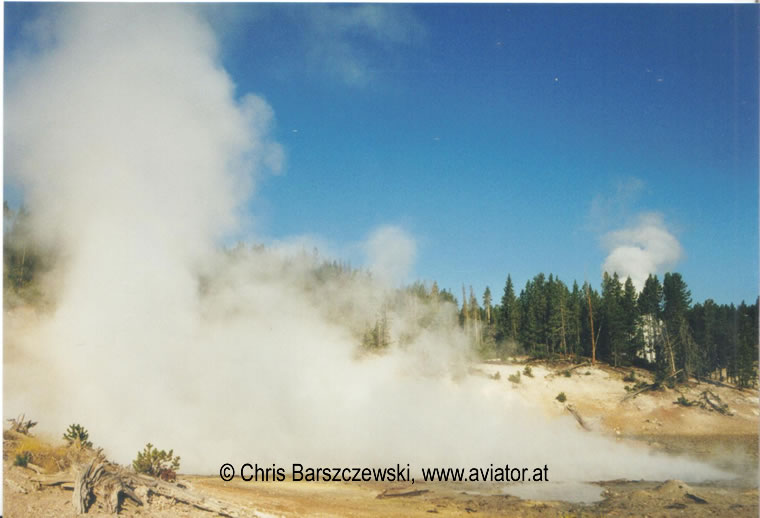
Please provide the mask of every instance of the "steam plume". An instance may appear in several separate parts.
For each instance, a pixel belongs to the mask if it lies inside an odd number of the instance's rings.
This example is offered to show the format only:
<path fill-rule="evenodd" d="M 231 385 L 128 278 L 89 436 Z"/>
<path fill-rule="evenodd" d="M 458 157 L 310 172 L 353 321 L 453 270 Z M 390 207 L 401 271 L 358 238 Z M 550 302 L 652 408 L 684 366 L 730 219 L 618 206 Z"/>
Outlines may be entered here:
<path fill-rule="evenodd" d="M 657 274 L 678 262 L 682 256 L 682 248 L 678 240 L 667 228 L 661 213 L 644 213 L 639 216 L 637 221 L 633 226 L 611 232 L 604 237 L 603 241 L 609 253 L 603 265 L 603 270 L 610 273 L 617 272 L 622 279 L 630 276 L 636 288 L 641 291 L 649 274 Z"/>
<path fill-rule="evenodd" d="M 186 472 L 216 472 L 222 462 L 298 462 L 323 465 L 424 465 L 485 466 L 492 462 L 528 466 L 550 464 L 554 480 L 597 480 L 624 477 L 701 479 L 722 474 L 692 461 L 652 455 L 577 430 L 571 418 L 548 422 L 516 394 L 489 380 L 464 375 L 465 340 L 455 326 L 413 330 L 403 315 L 391 315 L 392 341 L 411 334 L 415 340 L 384 355 L 356 360 L 356 331 L 377 315 L 379 283 L 370 279 L 331 285 L 315 295 L 306 282 L 309 260 L 243 250 L 232 254 L 218 252 L 219 241 L 237 227 L 240 208 L 254 185 L 255 172 L 279 165 L 283 154 L 267 133 L 273 112 L 261 97 L 239 96 L 219 62 L 215 36 L 194 11 L 171 6 L 123 5 L 68 5 L 51 18 L 52 36 L 40 51 L 18 59 L 10 69 L 6 103 L 6 170 L 23 184 L 38 241 L 56 244 L 61 254 L 56 309 L 28 327 L 12 326 L 6 332 L 6 414 L 26 411 L 54 434 L 76 420 L 89 428 L 92 439 L 118 461 L 126 464 L 147 441 L 180 452 Z M 402 251 L 377 261 L 395 276 L 409 266 L 414 243 L 396 230 L 384 229 L 369 241 L 381 248 L 389 235 Z M 638 237 L 646 254 L 659 248 Z M 443 321 L 453 307 L 439 308 Z"/>

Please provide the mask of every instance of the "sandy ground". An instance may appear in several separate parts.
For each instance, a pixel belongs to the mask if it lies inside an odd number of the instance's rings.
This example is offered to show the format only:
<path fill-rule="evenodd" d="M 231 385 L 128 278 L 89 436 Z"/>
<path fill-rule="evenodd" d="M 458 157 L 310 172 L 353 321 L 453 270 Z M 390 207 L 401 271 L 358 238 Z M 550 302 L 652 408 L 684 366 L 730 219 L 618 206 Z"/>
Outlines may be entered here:
<path fill-rule="evenodd" d="M 659 391 L 649 391 L 621 403 L 627 393 L 625 386 L 635 384 L 622 379 L 631 371 L 602 366 L 581 366 L 572 370 L 569 377 L 564 374 L 570 365 L 531 363 L 533 377 L 521 375 L 519 384 L 510 382 L 508 376 L 524 369 L 523 364 L 489 364 L 473 366 L 474 375 L 490 376 L 506 390 L 515 391 L 532 404 L 541 406 L 550 417 L 567 414 L 566 404 L 572 404 L 591 431 L 616 437 L 620 441 L 638 441 L 652 448 L 675 454 L 687 454 L 736 473 L 737 480 L 722 483 L 687 485 L 683 482 L 615 481 L 600 482 L 590 489 L 602 495 L 602 501 L 586 503 L 539 500 L 506 495 L 497 484 L 434 483 L 428 484 L 417 482 L 412 488 L 397 484 L 365 483 L 299 483 L 290 481 L 252 484 L 238 480 L 223 482 L 218 477 L 186 476 L 179 479 L 194 489 L 216 499 L 245 507 L 249 516 L 460 516 L 474 514 L 478 516 L 736 516 L 758 516 L 758 391 L 697 384 Z M 74 517 L 70 490 L 54 487 L 40 489 L 32 480 L 35 472 L 11 464 L 6 457 L 4 464 L 4 517 Z M 209 513 L 159 497 L 154 497 L 144 506 L 128 505 L 122 513 L 126 516 L 185 517 L 209 517 Z M 684 407 L 673 403 L 680 395 L 692 400 L 707 388 L 728 405 L 733 415 L 729 416 L 698 407 Z M 424 491 L 413 496 L 386 497 L 410 489 Z M 635 370 L 637 380 L 650 381 L 650 376 L 645 371 Z M 563 391 L 568 399 L 564 404 L 555 399 Z M 91 516 L 107 516 L 94 508 Z"/>

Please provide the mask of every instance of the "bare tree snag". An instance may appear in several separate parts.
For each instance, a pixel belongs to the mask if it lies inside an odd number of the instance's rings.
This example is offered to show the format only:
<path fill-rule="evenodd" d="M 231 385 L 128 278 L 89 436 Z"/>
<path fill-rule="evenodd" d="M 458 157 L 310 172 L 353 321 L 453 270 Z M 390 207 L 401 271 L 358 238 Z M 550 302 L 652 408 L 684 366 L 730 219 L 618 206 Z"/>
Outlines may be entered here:
<path fill-rule="evenodd" d="M 400 491 L 390 488 L 384 490 L 379 494 L 375 497 L 378 499 L 392 498 L 399 497 L 408 497 L 419 496 L 430 491 L 426 489 L 405 491 Z"/>
<path fill-rule="evenodd" d="M 12 424 L 10 430 L 20 433 L 24 435 L 29 435 L 29 430 L 38 423 L 30 420 L 24 420 L 26 414 L 22 414 L 22 415 L 15 419 L 12 418 L 7 420 Z"/>
<path fill-rule="evenodd" d="M 700 394 L 700 398 L 708 405 L 713 409 L 718 412 L 724 415 L 730 416 L 734 415 L 726 404 L 722 402 L 721 398 L 710 390 L 705 390 Z"/>
<path fill-rule="evenodd" d="M 566 404 L 565 408 L 576 420 L 581 427 L 586 431 L 590 431 L 590 429 L 583 419 L 579 413 L 572 404 Z"/>
<path fill-rule="evenodd" d="M 656 388 L 661 384 L 658 383 L 652 383 L 645 386 L 640 389 L 630 393 L 621 399 L 621 403 L 636 396 L 641 393 Z M 666 377 L 662 380 L 663 382 L 668 379 L 677 375 L 683 370 L 679 369 L 678 371 L 674 372 Z"/>
<path fill-rule="evenodd" d="M 99 453 L 87 464 L 81 466 L 79 471 L 74 478 L 72 502 L 77 513 L 82 514 L 87 513 L 94 504 L 98 503 L 109 513 L 117 514 L 121 511 L 122 505 L 127 498 L 139 505 L 144 505 L 143 499 L 147 500 L 152 495 L 164 497 L 195 508 L 229 518 L 240 518 L 259 515 L 254 511 L 250 510 L 210 498 L 175 484 L 132 472 L 109 462 Z M 60 485 L 64 487 L 72 484 L 70 475 L 41 478 L 35 481 L 44 485 Z"/>
<path fill-rule="evenodd" d="M 596 364 L 596 342 L 594 333 L 594 329 L 592 307 L 590 293 L 590 288 L 588 284 L 586 284 L 586 288 L 589 311 L 590 327 L 592 343 L 592 365 Z"/>
<path fill-rule="evenodd" d="M 671 377 L 675 372 L 675 365 L 673 349 L 670 342 L 669 338 L 669 334 L 667 328 L 667 324 L 664 327 L 665 332 L 666 346 L 669 353 L 670 362 L 671 368 Z"/>

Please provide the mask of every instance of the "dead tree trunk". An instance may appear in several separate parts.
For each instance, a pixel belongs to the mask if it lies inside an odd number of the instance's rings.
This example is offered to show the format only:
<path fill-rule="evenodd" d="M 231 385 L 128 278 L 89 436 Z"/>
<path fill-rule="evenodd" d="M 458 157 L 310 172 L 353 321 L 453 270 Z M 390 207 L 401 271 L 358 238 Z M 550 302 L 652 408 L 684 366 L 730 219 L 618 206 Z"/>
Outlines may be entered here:
<path fill-rule="evenodd" d="M 132 472 L 109 462 L 99 452 L 90 462 L 81 466 L 73 481 L 74 490 L 72 501 L 77 514 L 86 514 L 97 502 L 109 513 L 118 514 L 125 500 L 130 499 L 138 505 L 144 505 L 142 498 L 146 499 L 152 494 L 164 497 L 206 511 L 230 518 L 239 518 L 259 515 L 255 512 L 205 496 L 192 490 L 183 489 L 175 484 Z M 69 476 L 44 477 L 37 481 L 44 485 L 71 485 Z"/>
<path fill-rule="evenodd" d="M 592 345 L 592 365 L 594 365 L 596 361 L 596 342 L 594 334 L 593 314 L 590 293 L 590 288 L 587 283 L 586 287 L 588 304 L 589 308 L 589 312 L 590 326 Z"/>

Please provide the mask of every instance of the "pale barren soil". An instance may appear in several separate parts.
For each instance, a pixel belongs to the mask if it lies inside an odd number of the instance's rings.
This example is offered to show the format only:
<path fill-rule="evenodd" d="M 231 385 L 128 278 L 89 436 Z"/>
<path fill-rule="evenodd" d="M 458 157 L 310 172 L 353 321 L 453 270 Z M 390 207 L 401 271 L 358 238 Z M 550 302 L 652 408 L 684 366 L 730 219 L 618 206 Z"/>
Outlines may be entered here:
<path fill-rule="evenodd" d="M 238 480 L 223 483 L 218 476 L 180 476 L 180 482 L 194 491 L 246 509 L 249 516 L 483 516 L 736 516 L 758 516 L 758 392 L 696 383 L 659 391 L 648 391 L 621 403 L 621 399 L 628 393 L 624 387 L 635 383 L 622 380 L 631 371 L 602 366 L 581 366 L 573 369 L 568 377 L 563 373 L 573 365 L 531 363 L 533 377 L 521 375 L 520 383 L 508 382 L 508 376 L 524 369 L 524 363 L 479 364 L 473 368 L 475 375 L 492 376 L 505 390 L 516 391 L 533 405 L 540 406 L 550 418 L 567 415 L 566 404 L 571 403 L 593 433 L 607 434 L 621 441 L 636 441 L 667 453 L 686 454 L 737 473 L 736 480 L 715 484 L 688 484 L 678 481 L 661 482 L 620 480 L 597 482 L 604 499 L 593 503 L 529 500 L 505 495 L 497 484 L 442 483 L 428 484 L 418 482 L 414 485 L 370 483 L 304 483 L 292 482 L 248 483 Z M 12 465 L 6 440 L 4 470 L 4 517 L 73 517 L 72 490 L 60 487 L 39 487 L 32 479 L 37 475 L 33 470 Z M 208 517 L 212 514 L 154 495 L 144 506 L 126 505 L 123 516 L 190 517 Z M 707 388 L 730 408 L 731 416 L 698 407 L 685 407 L 673 403 L 681 396 L 694 401 Z M 410 490 L 425 491 L 412 496 L 382 497 Z M 645 371 L 635 370 L 636 380 L 651 381 Z M 107 516 L 96 504 L 89 515 Z M 565 405 L 554 399 L 561 391 L 568 397 Z"/>

